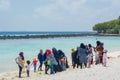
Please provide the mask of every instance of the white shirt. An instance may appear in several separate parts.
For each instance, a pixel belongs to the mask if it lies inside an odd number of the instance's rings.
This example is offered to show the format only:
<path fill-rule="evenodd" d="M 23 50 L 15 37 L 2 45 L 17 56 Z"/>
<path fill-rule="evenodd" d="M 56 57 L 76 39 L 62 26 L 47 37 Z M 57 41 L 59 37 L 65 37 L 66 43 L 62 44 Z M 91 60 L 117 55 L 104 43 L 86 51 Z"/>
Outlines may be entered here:
<path fill-rule="evenodd" d="M 103 60 L 106 59 L 107 59 L 107 54 L 105 53 L 103 53 Z"/>
<path fill-rule="evenodd" d="M 27 63 L 26 68 L 28 70 L 30 70 L 30 64 L 28 65 Z"/>
<path fill-rule="evenodd" d="M 96 60 L 99 59 L 99 55 L 98 52 L 95 52 L 95 58 Z"/>

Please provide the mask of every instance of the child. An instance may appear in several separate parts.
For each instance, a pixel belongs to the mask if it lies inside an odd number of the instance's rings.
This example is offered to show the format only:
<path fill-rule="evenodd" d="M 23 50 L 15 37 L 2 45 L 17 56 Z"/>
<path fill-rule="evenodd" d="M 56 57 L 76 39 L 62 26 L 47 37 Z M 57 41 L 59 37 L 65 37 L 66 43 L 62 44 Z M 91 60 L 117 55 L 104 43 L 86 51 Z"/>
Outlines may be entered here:
<path fill-rule="evenodd" d="M 25 71 L 25 66 L 22 68 L 22 72 L 25 73 L 26 69 Z M 25 65 L 25 61 L 26 60 L 22 60 L 22 64 Z"/>
<path fill-rule="evenodd" d="M 88 68 L 90 68 L 91 67 L 92 55 L 90 52 L 88 55 Z"/>
<path fill-rule="evenodd" d="M 27 63 L 26 66 L 27 73 L 27 77 L 29 77 L 30 69 L 30 61 L 28 60 L 25 62 Z"/>
<path fill-rule="evenodd" d="M 107 50 L 103 50 L 103 66 L 106 67 L 107 61 Z"/>
<path fill-rule="evenodd" d="M 37 64 L 37 59 L 35 58 L 33 58 L 33 62 L 32 63 L 34 67 L 34 72 L 36 72 Z"/>
<path fill-rule="evenodd" d="M 65 63 L 66 65 L 65 61 L 66 63 L 66 58 L 64 56 L 61 60 L 61 65 L 63 72 L 66 68 L 66 66 Z"/>
<path fill-rule="evenodd" d="M 92 53 L 93 49 L 91 48 L 93 48 L 91 44 L 88 44 L 88 51 L 91 57 L 91 64 L 93 64 L 93 51 Z"/>
<path fill-rule="evenodd" d="M 74 64 L 74 54 L 75 56 L 74 52 L 75 54 L 75 49 L 73 48 L 70 50 L 72 51 L 71 55 L 72 61 L 72 67 Z"/>

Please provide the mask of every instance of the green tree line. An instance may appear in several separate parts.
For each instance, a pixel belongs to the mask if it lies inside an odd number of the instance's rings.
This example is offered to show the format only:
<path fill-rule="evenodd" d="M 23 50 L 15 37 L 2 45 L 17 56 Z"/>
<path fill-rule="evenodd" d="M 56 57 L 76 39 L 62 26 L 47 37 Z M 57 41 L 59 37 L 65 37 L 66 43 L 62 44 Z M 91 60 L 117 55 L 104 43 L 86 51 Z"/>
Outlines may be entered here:
<path fill-rule="evenodd" d="M 118 19 L 117 19 L 105 22 L 96 24 L 93 26 L 93 30 L 99 32 L 97 33 L 102 33 L 115 34 L 120 34 L 120 15 Z"/>

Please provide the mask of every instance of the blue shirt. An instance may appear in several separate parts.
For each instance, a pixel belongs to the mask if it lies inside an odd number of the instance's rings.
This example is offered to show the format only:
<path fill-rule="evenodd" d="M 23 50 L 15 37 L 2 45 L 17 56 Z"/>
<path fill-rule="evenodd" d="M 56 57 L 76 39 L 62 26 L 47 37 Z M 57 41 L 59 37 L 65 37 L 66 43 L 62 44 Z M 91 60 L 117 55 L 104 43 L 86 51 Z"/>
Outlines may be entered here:
<path fill-rule="evenodd" d="M 44 56 L 43 55 L 39 53 L 38 56 L 38 60 L 41 62 L 45 61 L 44 60 Z"/>

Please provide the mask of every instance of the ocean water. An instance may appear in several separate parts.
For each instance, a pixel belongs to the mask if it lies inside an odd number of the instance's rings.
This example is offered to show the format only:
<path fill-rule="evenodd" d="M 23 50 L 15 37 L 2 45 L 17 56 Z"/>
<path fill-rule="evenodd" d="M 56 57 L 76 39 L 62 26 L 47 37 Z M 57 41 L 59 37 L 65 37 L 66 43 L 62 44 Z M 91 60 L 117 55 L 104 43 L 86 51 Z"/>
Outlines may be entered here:
<path fill-rule="evenodd" d="M 56 38 L 40 39 L 26 39 L 10 40 L 0 40 L 0 72 L 6 72 L 18 70 L 18 67 L 15 62 L 15 59 L 21 51 L 24 52 L 25 60 L 32 60 L 33 57 L 37 56 L 37 53 L 38 55 L 40 49 L 43 49 L 44 53 L 46 49 L 52 49 L 54 47 L 58 49 L 64 50 L 63 51 L 67 56 L 70 61 L 71 56 L 70 58 L 71 52 L 71 48 L 75 48 L 79 46 L 81 42 L 82 43 L 89 44 L 89 43 L 93 45 L 94 46 L 96 46 L 96 40 L 99 40 L 104 43 L 104 48 L 108 50 L 108 51 L 112 53 L 118 51 L 120 51 L 120 47 L 119 40 L 120 42 L 120 37 L 106 37 L 90 36 L 84 36 L 80 37 L 76 37 L 62 38 Z"/>

